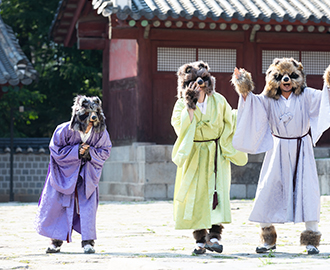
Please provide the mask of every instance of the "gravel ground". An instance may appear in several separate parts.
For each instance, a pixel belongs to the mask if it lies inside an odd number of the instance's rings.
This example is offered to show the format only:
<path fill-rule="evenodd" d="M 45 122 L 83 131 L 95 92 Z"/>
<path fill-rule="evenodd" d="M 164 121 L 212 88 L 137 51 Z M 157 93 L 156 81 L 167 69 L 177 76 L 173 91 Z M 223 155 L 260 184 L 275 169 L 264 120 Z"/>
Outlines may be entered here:
<path fill-rule="evenodd" d="M 224 225 L 222 241 L 225 250 L 220 254 L 209 252 L 199 256 L 193 256 L 194 242 L 191 230 L 175 230 L 172 216 L 173 212 L 173 201 L 121 202 L 100 202 L 97 217 L 97 228 L 98 238 L 95 246 L 96 254 L 84 254 L 81 245 L 81 239 L 79 234 L 73 232 L 73 243 L 63 243 L 61 252 L 56 254 L 45 254 L 50 239 L 38 235 L 34 229 L 33 222 L 37 207 L 37 203 L 0 203 L 0 269 L 40 269 L 44 270 L 63 269 L 77 269 L 81 270 L 100 269 L 189 269 L 255 269 L 259 268 L 276 269 L 330 269 L 330 198 L 323 195 L 322 200 L 320 229 L 322 235 L 319 255 L 306 255 L 305 247 L 299 245 L 300 232 L 304 230 L 304 224 L 286 224 L 276 225 L 278 235 L 277 248 L 276 252 L 264 255 L 255 253 L 255 249 L 259 242 L 259 226 L 247 220 L 253 204 L 253 200 L 231 200 L 232 223 Z"/>

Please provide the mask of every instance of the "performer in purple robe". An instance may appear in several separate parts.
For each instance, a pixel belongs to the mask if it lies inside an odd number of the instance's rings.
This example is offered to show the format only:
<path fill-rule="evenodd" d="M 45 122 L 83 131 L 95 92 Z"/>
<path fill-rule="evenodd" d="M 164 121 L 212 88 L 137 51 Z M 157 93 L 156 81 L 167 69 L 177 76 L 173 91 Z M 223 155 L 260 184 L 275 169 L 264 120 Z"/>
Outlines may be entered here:
<path fill-rule="evenodd" d="M 98 205 L 98 184 L 101 176 L 103 164 L 110 155 L 111 143 L 109 135 L 106 129 L 104 116 L 100 99 L 96 97 L 77 96 L 74 100 L 74 104 L 72 108 L 72 117 L 70 122 L 66 122 L 58 126 L 53 135 L 49 146 L 50 152 L 50 161 L 47 175 L 45 185 L 40 198 L 35 223 L 35 227 L 38 233 L 44 236 L 51 238 L 51 244 L 46 251 L 46 253 L 52 253 L 59 252 L 62 244 L 64 240 L 72 242 L 72 229 L 81 234 L 84 253 L 95 253 L 94 242 L 96 238 L 96 213 Z"/>

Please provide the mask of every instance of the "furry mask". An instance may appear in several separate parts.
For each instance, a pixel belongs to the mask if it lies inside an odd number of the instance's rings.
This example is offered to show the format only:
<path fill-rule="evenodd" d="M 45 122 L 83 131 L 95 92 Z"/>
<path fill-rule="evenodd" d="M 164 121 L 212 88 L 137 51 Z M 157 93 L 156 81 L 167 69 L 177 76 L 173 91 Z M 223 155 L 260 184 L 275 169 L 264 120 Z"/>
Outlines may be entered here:
<path fill-rule="evenodd" d="M 271 98 L 278 99 L 281 95 L 281 91 L 280 87 L 281 83 L 286 84 L 292 84 L 292 92 L 296 95 L 301 94 L 306 86 L 306 79 L 305 75 L 303 71 L 303 67 L 301 63 L 292 58 L 286 58 L 278 59 L 280 58 L 275 58 L 272 63 L 269 67 L 266 73 L 266 84 L 263 93 L 267 96 Z"/>
<path fill-rule="evenodd" d="M 82 96 L 78 95 L 78 96 L 74 98 L 74 103 L 72 107 L 72 115 L 70 123 L 70 129 L 75 131 L 79 131 L 85 133 L 88 126 L 89 122 L 92 122 L 94 131 L 98 133 L 105 131 L 105 117 L 102 108 L 102 102 L 97 96 L 91 97 Z"/>
<path fill-rule="evenodd" d="M 195 105 L 197 101 L 199 96 L 199 92 L 188 87 L 191 82 L 197 82 L 207 95 L 211 95 L 215 90 L 215 79 L 210 73 L 208 64 L 201 61 L 197 61 L 199 62 L 195 62 L 182 65 L 178 70 L 177 75 L 178 76 L 177 95 L 178 98 L 184 98 L 188 108 L 196 109 Z"/>

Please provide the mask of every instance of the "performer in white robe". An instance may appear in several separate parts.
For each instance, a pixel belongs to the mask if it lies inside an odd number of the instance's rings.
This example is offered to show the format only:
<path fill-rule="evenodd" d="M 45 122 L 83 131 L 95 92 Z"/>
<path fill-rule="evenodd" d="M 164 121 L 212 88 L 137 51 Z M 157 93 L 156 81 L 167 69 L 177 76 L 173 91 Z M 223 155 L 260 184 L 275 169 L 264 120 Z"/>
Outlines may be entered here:
<path fill-rule="evenodd" d="M 322 235 L 318 230 L 318 223 L 320 219 L 320 195 L 318 178 L 314 156 L 313 147 L 323 133 L 330 125 L 330 103 L 329 99 L 330 81 L 330 65 L 324 75 L 325 80 L 323 91 L 306 87 L 302 64 L 293 59 L 276 59 L 266 72 L 266 85 L 263 93 L 259 95 L 252 94 L 253 86 L 252 78 L 249 73 L 243 69 L 235 69 L 232 80 L 236 90 L 240 95 L 238 110 L 237 128 L 233 141 L 233 146 L 238 150 L 252 154 L 266 152 L 259 179 L 254 205 L 249 220 L 261 224 L 261 237 L 263 245 L 256 248 L 256 253 L 262 253 L 276 248 L 277 233 L 272 223 L 305 222 L 306 230 L 301 233 L 300 243 L 306 246 L 308 254 L 319 254 L 318 246 Z"/>

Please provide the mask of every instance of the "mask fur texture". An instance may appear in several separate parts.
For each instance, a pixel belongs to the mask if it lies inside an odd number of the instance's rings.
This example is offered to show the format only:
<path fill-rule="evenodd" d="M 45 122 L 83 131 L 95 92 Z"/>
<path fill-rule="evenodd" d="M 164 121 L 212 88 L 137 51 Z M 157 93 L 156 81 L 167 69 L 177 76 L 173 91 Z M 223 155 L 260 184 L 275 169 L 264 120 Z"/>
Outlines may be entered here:
<path fill-rule="evenodd" d="M 189 83 L 199 81 L 201 86 L 207 95 L 211 95 L 215 90 L 215 78 L 211 75 L 209 71 L 210 69 L 207 63 L 204 63 L 202 60 L 197 62 L 189 63 L 183 65 L 178 69 L 177 74 L 178 79 L 177 92 L 177 98 L 183 98 L 188 108 L 196 109 L 196 104 L 199 97 L 199 91 L 196 91 L 189 87 Z"/>
<path fill-rule="evenodd" d="M 303 70 L 303 65 L 299 62 L 292 58 L 275 58 L 270 66 L 266 72 L 266 84 L 262 93 L 271 98 L 278 99 L 281 95 L 280 83 L 292 83 L 292 92 L 296 95 L 300 95 L 303 91 L 306 86 L 306 77 Z"/>
<path fill-rule="evenodd" d="M 80 95 L 74 98 L 74 103 L 72 107 L 72 115 L 70 123 L 70 129 L 75 131 L 79 131 L 85 133 L 88 126 L 89 122 L 93 122 L 93 130 L 97 133 L 103 132 L 106 126 L 105 123 L 105 117 L 102 108 L 102 103 L 100 99 L 96 96 L 92 97 L 88 97 Z"/>

